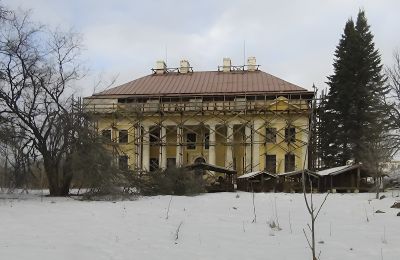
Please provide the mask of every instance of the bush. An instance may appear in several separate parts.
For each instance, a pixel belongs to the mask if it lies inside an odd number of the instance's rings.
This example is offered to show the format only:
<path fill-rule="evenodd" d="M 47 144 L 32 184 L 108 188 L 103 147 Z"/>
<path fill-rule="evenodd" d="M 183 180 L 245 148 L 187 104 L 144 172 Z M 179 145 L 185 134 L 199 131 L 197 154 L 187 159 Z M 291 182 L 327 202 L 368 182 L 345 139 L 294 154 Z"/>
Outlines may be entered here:
<path fill-rule="evenodd" d="M 142 184 L 141 191 L 142 195 L 193 195 L 205 192 L 205 187 L 203 179 L 201 174 L 196 174 L 183 168 L 172 168 L 164 171 L 158 171 L 150 173 L 144 177 L 145 179 Z"/>

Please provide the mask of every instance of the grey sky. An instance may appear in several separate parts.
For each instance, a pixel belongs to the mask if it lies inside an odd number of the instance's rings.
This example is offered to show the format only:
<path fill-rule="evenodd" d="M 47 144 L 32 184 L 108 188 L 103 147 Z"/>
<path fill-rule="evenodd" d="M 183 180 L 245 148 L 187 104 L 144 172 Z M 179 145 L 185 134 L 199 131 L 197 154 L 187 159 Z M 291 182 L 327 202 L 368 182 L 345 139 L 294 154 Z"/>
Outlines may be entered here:
<path fill-rule="evenodd" d="M 364 9 L 385 65 L 391 65 L 393 49 L 400 48 L 400 0 L 371 0 L 367 1 L 345 0 L 319 0 L 241 1 L 237 0 L 223 1 L 210 0 L 202 1 L 139 1 L 117 0 L 112 1 L 88 0 L 2 0 L 3 4 L 12 8 L 32 9 L 34 19 L 52 26 L 72 27 L 84 36 L 86 66 L 91 69 L 88 78 L 82 82 L 84 95 L 91 95 L 96 77 L 102 73 L 106 81 L 114 75 L 119 74 L 117 84 L 126 82 L 149 73 L 156 60 L 165 59 L 165 50 L 167 45 L 169 67 L 177 67 L 181 58 L 188 59 L 195 70 L 215 70 L 222 62 L 222 57 L 231 57 L 234 65 L 243 65 L 243 42 L 246 41 L 246 56 L 255 56 L 261 69 L 298 85 L 310 89 L 314 81 L 318 88 L 325 88 L 326 76 L 332 73 L 333 54 L 347 19 L 351 17 L 355 18 L 360 7 Z"/>

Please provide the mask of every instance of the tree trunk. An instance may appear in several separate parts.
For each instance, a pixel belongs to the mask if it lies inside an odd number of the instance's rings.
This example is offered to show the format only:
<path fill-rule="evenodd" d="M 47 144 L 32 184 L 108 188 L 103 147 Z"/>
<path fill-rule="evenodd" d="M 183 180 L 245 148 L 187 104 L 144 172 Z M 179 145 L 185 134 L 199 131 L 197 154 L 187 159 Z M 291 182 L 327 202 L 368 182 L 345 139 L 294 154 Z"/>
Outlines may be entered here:
<path fill-rule="evenodd" d="M 312 216 L 311 214 L 312 220 L 311 224 L 312 224 L 311 230 L 312 240 L 312 250 L 313 260 L 317 260 L 316 254 L 315 241 L 315 223 L 314 210 L 313 208 Z"/>
<path fill-rule="evenodd" d="M 50 196 L 68 196 L 69 192 L 69 190 L 72 180 L 72 174 L 68 173 L 69 174 L 60 174 L 59 171 L 58 165 L 55 163 L 53 163 L 51 158 L 44 158 L 44 165 L 46 174 L 48 181 L 48 189 L 49 187 Z"/>
<path fill-rule="evenodd" d="M 379 199 L 380 191 L 380 177 L 376 177 L 376 199 Z"/>

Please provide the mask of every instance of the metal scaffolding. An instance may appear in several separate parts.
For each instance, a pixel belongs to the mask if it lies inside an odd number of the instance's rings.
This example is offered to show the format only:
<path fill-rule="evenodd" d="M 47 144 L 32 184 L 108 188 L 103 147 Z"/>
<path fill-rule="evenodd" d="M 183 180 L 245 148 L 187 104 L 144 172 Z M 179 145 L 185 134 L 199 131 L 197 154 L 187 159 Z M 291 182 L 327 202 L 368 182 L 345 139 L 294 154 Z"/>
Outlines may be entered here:
<path fill-rule="evenodd" d="M 282 93 L 270 95 L 266 94 L 246 94 L 233 96 L 207 96 L 153 97 L 149 98 L 143 97 L 128 97 L 112 98 L 116 102 L 110 103 L 99 102 L 100 99 L 87 99 L 85 103 L 85 109 L 92 114 L 92 118 L 96 123 L 97 130 L 100 131 L 105 128 L 112 129 L 113 135 L 110 144 L 114 156 L 127 155 L 134 150 L 134 163 L 131 163 L 132 170 L 139 171 L 147 170 L 142 163 L 143 159 L 143 151 L 148 143 L 159 148 L 159 158 L 166 158 L 166 146 L 176 146 L 176 165 L 183 166 L 184 148 L 189 144 L 184 135 L 184 131 L 192 131 L 195 126 L 202 136 L 196 140 L 195 144 L 202 147 L 201 154 L 205 154 L 204 147 L 206 142 L 204 133 L 212 133 L 223 140 L 222 145 L 226 147 L 240 146 L 244 154 L 242 167 L 244 172 L 248 172 L 261 162 L 255 163 L 255 158 L 251 155 L 253 147 L 267 146 L 267 139 L 266 128 L 276 126 L 276 122 L 280 122 L 281 127 L 275 130 L 280 141 L 269 145 L 269 149 L 263 149 L 264 153 L 259 156 L 266 156 L 271 149 L 280 149 L 286 153 L 292 153 L 309 145 L 305 139 L 296 139 L 288 138 L 285 129 L 295 128 L 295 133 L 303 133 L 308 136 L 309 132 L 308 125 L 297 124 L 298 120 L 306 118 L 310 119 L 313 95 L 308 92 L 303 94 L 293 94 Z M 122 129 L 119 122 L 123 119 L 130 123 L 128 129 L 124 126 L 123 130 L 128 130 L 128 144 L 119 144 L 115 133 Z M 235 156 L 232 150 L 232 158 L 228 158 L 232 165 L 224 165 L 230 168 L 235 167 Z M 173 132 L 176 137 L 176 141 L 162 141 Z M 151 127 L 142 124 L 145 120 L 150 123 Z M 98 129 L 100 120 L 103 124 L 102 129 Z M 211 120 L 215 125 L 210 126 Z M 234 139 L 238 135 L 242 137 Z"/>

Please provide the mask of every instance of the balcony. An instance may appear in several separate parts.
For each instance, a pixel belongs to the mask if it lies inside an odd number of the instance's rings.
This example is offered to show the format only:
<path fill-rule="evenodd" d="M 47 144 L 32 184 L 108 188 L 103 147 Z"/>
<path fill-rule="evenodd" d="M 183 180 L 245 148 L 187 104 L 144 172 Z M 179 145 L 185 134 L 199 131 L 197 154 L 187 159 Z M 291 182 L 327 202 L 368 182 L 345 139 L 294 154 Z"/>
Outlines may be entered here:
<path fill-rule="evenodd" d="M 191 99 L 190 101 L 170 102 L 164 102 L 154 101 L 143 103 L 118 103 L 118 101 L 112 102 L 107 102 L 95 100 L 91 100 L 84 102 L 84 109 L 89 112 L 100 113 L 126 112 L 150 114 L 159 113 L 174 113 L 187 112 L 191 113 L 202 112 L 232 112 L 236 113 L 247 112 L 247 113 L 268 111 L 286 111 L 288 110 L 295 111 L 295 110 L 304 112 L 309 110 L 309 101 L 300 99 L 283 101 L 269 100 L 250 100 L 238 99 L 230 101 L 203 101 L 200 99 Z"/>

